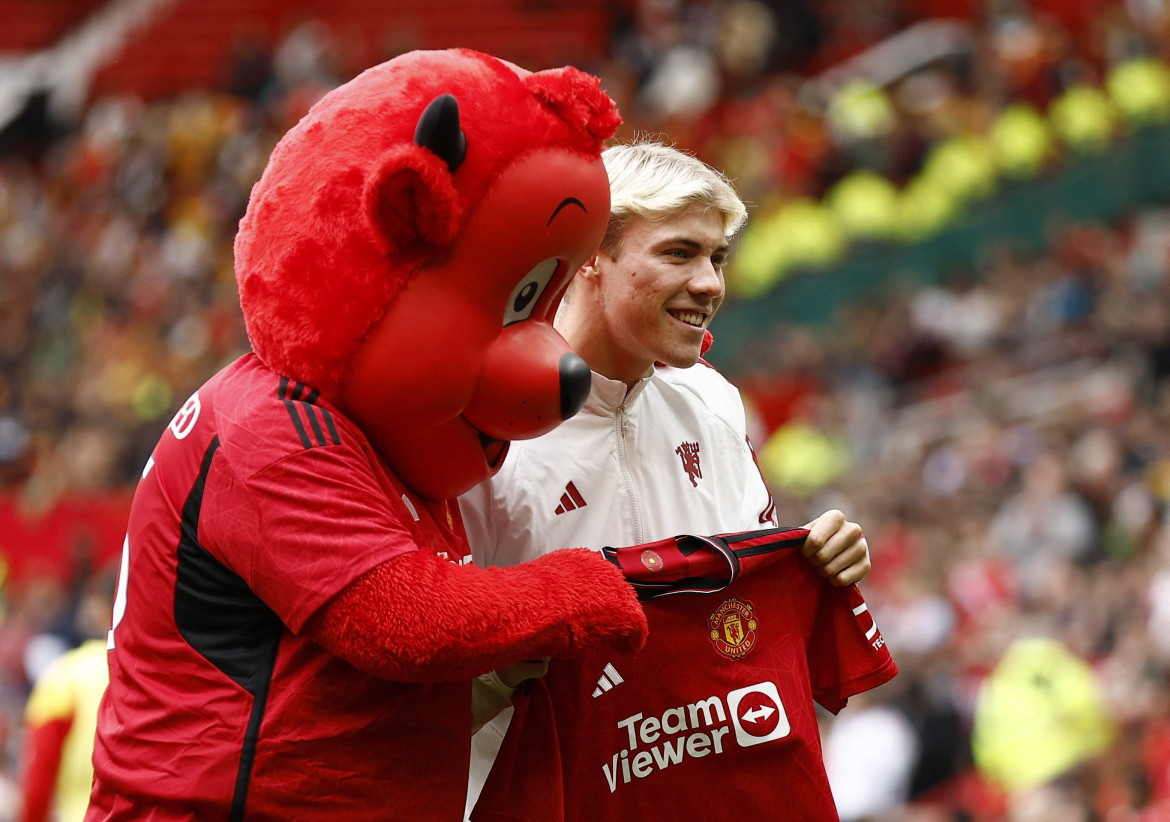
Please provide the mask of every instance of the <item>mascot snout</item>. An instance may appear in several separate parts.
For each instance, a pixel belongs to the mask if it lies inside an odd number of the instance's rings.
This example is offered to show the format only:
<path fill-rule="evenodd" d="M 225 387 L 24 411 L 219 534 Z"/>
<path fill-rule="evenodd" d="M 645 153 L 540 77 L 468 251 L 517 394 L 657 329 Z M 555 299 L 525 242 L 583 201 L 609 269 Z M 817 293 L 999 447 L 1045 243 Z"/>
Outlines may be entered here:
<path fill-rule="evenodd" d="M 590 392 L 591 380 L 590 371 L 584 360 L 572 351 L 562 337 L 547 322 L 525 322 L 508 328 L 492 343 L 485 356 L 483 378 L 462 416 L 475 428 L 493 438 L 511 440 L 540 436 L 580 410 Z"/>

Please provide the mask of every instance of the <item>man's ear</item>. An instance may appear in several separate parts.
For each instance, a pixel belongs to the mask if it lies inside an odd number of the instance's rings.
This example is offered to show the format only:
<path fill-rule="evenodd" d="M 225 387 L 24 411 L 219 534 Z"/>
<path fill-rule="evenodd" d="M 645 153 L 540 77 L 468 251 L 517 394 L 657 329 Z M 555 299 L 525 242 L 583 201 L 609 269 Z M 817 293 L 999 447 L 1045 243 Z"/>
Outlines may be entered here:
<path fill-rule="evenodd" d="M 578 270 L 576 277 L 588 279 L 596 279 L 598 272 L 599 258 L 603 252 L 597 251 L 592 254 L 589 258 Z"/>

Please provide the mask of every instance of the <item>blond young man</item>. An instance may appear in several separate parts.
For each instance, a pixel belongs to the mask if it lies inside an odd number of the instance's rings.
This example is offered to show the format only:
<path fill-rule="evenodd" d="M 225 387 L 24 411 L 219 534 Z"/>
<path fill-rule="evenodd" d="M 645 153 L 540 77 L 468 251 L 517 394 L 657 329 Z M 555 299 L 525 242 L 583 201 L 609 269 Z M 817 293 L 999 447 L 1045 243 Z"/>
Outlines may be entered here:
<path fill-rule="evenodd" d="M 746 414 L 738 390 L 700 358 L 709 326 L 725 295 L 723 271 L 732 238 L 747 220 L 746 207 L 722 174 L 690 155 L 660 143 L 644 142 L 610 147 L 602 154 L 611 182 L 611 219 L 601 246 L 576 275 L 557 314 L 556 327 L 592 368 L 592 391 L 584 409 L 549 435 L 515 444 L 498 476 L 467 493 L 460 502 L 475 560 L 480 565 L 512 565 L 563 547 L 641 546 L 681 534 L 712 535 L 766 529 L 777 525 L 773 499 L 760 473 L 746 432 Z M 796 551 L 806 572 L 814 568 L 824 587 L 851 588 L 871 569 L 868 548 L 859 526 L 834 509 L 809 522 Z M 530 661 L 490 674 L 476 684 L 484 715 L 508 705 L 522 680 L 543 675 L 549 667 L 546 661 Z M 506 710 L 475 735 L 468 807 L 473 805 L 505 730 L 510 712 Z M 589 795 L 607 793 L 599 773 L 580 774 Z M 490 819 L 491 809 L 479 809 L 473 819 Z M 599 672 L 581 674 L 596 687 Z M 544 806 L 533 814 L 558 816 Z M 609 775 L 617 781 L 617 758 Z"/>

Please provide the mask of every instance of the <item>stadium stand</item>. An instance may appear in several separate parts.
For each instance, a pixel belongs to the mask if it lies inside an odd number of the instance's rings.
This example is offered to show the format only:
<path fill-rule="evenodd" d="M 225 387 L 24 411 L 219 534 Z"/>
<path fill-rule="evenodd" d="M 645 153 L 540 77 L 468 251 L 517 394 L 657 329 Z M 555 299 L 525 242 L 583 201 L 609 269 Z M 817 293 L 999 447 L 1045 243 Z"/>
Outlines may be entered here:
<path fill-rule="evenodd" d="M 0 54 L 6 55 L 35 52 L 50 47 L 104 4 L 104 0 L 5 0 L 0 5 L 0 19 L 7 21 L 0 33 Z"/>

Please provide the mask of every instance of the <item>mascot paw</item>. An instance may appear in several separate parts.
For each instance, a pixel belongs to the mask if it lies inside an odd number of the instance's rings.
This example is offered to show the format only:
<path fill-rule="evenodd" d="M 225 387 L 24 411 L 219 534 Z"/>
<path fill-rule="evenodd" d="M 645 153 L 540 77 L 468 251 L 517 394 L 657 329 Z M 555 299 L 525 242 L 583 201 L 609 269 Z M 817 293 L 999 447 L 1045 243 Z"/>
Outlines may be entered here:
<path fill-rule="evenodd" d="M 633 588 L 625 579 L 621 571 L 594 551 L 584 548 L 574 548 L 554 551 L 534 561 L 532 565 L 538 565 L 558 579 L 573 578 L 589 593 L 576 599 L 568 625 L 571 637 L 568 651 L 570 655 L 598 645 L 610 646 L 621 654 L 634 654 L 644 646 L 648 632 L 647 619 Z"/>

